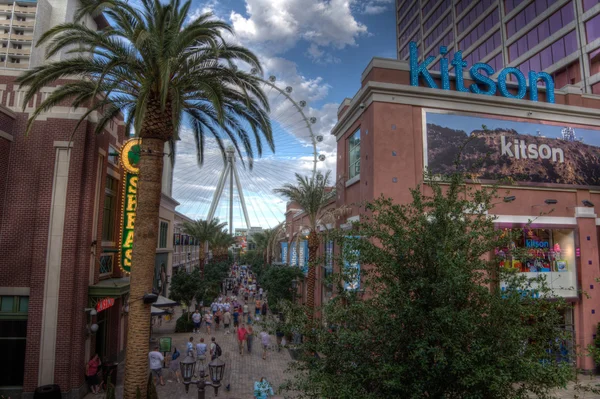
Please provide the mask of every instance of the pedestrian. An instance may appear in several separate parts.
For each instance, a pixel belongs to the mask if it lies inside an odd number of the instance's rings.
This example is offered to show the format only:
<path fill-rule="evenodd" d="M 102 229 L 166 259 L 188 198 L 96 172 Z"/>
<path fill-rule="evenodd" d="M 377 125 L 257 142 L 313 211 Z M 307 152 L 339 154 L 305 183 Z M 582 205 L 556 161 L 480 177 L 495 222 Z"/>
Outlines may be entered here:
<path fill-rule="evenodd" d="M 249 313 L 249 308 L 246 302 L 243 306 L 243 312 L 244 320 L 248 317 Z"/>
<path fill-rule="evenodd" d="M 270 343 L 270 336 L 266 331 L 262 331 L 260 334 L 261 343 L 263 348 L 263 357 L 262 355 L 263 360 L 266 360 L 266 358 L 268 347 Z"/>
<path fill-rule="evenodd" d="M 239 351 L 240 355 L 242 355 L 243 357 L 244 343 L 245 339 L 246 341 L 247 331 L 245 327 L 245 324 L 241 324 L 240 328 L 238 328 L 237 333 Z"/>
<path fill-rule="evenodd" d="M 226 334 L 229 334 L 230 332 L 231 314 L 228 309 L 224 314 L 223 316 L 224 328 L 226 330 Z"/>
<path fill-rule="evenodd" d="M 199 309 L 196 309 L 192 316 L 192 320 L 194 324 L 194 333 L 199 333 L 200 331 L 200 329 L 202 317 L 198 310 Z"/>
<path fill-rule="evenodd" d="M 276 333 L 276 337 L 278 352 L 281 350 L 282 342 L 283 336 L 284 338 L 284 333 L 279 326 L 278 328 L 277 326 Z"/>
<path fill-rule="evenodd" d="M 263 376 L 260 381 L 254 383 L 254 398 L 257 399 L 268 399 L 269 397 L 274 395 L 273 389 L 272 388 L 268 381 Z"/>
<path fill-rule="evenodd" d="M 255 319 L 258 319 L 259 314 L 260 316 L 261 307 L 262 305 L 260 300 L 258 298 L 255 302 Z"/>
<path fill-rule="evenodd" d="M 97 352 L 89 361 L 86 365 L 86 371 L 85 369 L 87 383 L 94 395 L 100 393 L 100 379 L 98 375 L 100 365 L 102 364 Z"/>
<path fill-rule="evenodd" d="M 254 337 L 253 329 L 251 325 L 248 325 L 247 330 L 246 342 L 247 342 L 248 353 L 250 354 L 252 350 L 253 339 Z"/>
<path fill-rule="evenodd" d="M 215 326 L 215 330 L 216 332 L 219 328 L 220 323 L 222 316 L 222 311 L 219 309 L 218 309 L 214 317 Z"/>
<path fill-rule="evenodd" d="M 210 347 L 211 361 L 221 356 L 222 352 L 220 347 L 216 342 L 216 341 L 215 337 L 212 337 Z"/>
<path fill-rule="evenodd" d="M 259 289 L 259 299 L 262 300 L 263 298 L 263 289 L 261 286 Z"/>
<path fill-rule="evenodd" d="M 211 306 L 212 315 L 214 316 L 218 309 L 218 304 L 215 302 L 213 302 Z"/>
<path fill-rule="evenodd" d="M 207 334 L 211 334 L 212 319 L 212 315 L 207 311 L 205 314 L 205 322 L 207 329 Z"/>
<path fill-rule="evenodd" d="M 187 355 L 193 357 L 194 350 L 193 337 L 190 337 L 188 342 L 187 345 Z"/>
<path fill-rule="evenodd" d="M 149 358 L 149 365 L 155 380 L 154 383 L 157 384 L 157 380 L 160 380 L 160 385 L 164 386 L 165 385 L 162 374 L 162 364 L 164 360 L 164 356 L 159 352 L 159 347 L 155 346 L 154 350 L 150 352 L 148 356 Z"/>
<path fill-rule="evenodd" d="M 262 304 L 261 311 L 262 317 L 263 315 L 263 321 L 266 317 L 268 308 L 267 307 L 267 301 L 265 300 Z"/>
<path fill-rule="evenodd" d="M 180 353 L 175 347 L 174 351 L 171 357 L 171 361 L 169 367 L 172 373 L 175 374 L 176 379 L 178 383 L 180 383 L 182 379 L 180 371 L 180 362 L 181 358 Z"/>
<path fill-rule="evenodd" d="M 237 332 L 239 325 L 239 310 L 236 306 L 236 308 L 234 308 L 233 319 L 233 323 L 235 331 Z"/>

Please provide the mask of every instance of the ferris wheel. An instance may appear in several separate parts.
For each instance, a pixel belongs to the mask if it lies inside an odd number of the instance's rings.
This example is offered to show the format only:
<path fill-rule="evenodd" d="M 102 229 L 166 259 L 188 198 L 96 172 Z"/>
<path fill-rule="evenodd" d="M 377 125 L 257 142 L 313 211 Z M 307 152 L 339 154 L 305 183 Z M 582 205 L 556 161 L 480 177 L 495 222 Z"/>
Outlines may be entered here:
<path fill-rule="evenodd" d="M 286 200 L 272 191 L 286 183 L 295 183 L 295 174 L 318 178 L 319 163 L 325 162 L 326 156 L 319 152 L 319 143 L 323 142 L 323 136 L 315 133 L 319 131 L 319 120 L 311 115 L 306 99 L 294 99 L 294 90 L 292 86 L 278 83 L 275 75 L 265 79 L 260 79 L 263 90 L 269 99 L 270 109 L 269 117 L 271 121 L 275 148 L 274 152 L 263 145 L 262 157 L 255 156 L 252 169 L 230 146 L 227 150 L 225 158 L 216 141 L 207 140 L 204 152 L 204 164 L 199 168 L 195 155 L 195 144 L 190 134 L 182 135 L 182 141 L 177 144 L 177 158 L 174 171 L 173 197 L 179 202 L 178 211 L 193 219 L 217 219 L 227 222 L 231 233 L 236 228 L 248 228 L 254 227 L 273 228 L 285 219 Z"/>

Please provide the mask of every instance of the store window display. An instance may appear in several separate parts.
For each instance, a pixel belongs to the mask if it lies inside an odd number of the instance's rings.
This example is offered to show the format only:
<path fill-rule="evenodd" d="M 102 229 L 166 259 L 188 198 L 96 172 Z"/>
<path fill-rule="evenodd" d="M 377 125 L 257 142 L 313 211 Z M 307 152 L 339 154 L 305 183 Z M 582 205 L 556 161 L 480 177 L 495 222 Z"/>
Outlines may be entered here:
<path fill-rule="evenodd" d="M 537 277 L 541 273 L 546 274 L 546 281 L 555 296 L 568 297 L 577 297 L 576 250 L 575 230 L 565 228 L 513 228 L 519 231 L 518 238 L 511 243 L 511 248 L 497 249 L 496 254 L 500 260 L 500 266 L 513 269 L 532 277 Z"/>

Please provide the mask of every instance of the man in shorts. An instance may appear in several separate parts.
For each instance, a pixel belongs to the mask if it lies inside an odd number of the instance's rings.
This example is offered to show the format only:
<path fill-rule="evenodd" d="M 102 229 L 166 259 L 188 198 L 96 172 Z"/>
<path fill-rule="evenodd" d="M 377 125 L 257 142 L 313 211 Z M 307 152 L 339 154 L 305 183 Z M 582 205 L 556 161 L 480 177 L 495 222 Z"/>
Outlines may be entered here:
<path fill-rule="evenodd" d="M 207 329 L 207 334 L 211 335 L 211 328 L 212 324 L 213 316 L 207 311 L 205 315 L 205 322 Z"/>
<path fill-rule="evenodd" d="M 193 313 L 192 318 L 194 325 L 194 333 L 199 333 L 200 331 L 200 329 L 202 317 L 197 308 L 196 311 Z"/>
<path fill-rule="evenodd" d="M 234 309 L 233 318 L 233 323 L 236 333 L 239 326 L 239 312 L 238 308 L 236 308 Z"/>
<path fill-rule="evenodd" d="M 159 348 L 160 347 L 156 346 L 153 351 L 149 352 L 149 363 L 151 371 L 155 378 L 155 385 L 157 382 L 157 380 L 160 381 L 160 385 L 165 385 L 162 374 L 162 364 L 164 360 L 164 356 L 159 352 Z"/>
<path fill-rule="evenodd" d="M 223 320 L 225 332 L 227 334 L 231 333 L 230 332 L 231 314 L 228 309 L 223 315 Z"/>

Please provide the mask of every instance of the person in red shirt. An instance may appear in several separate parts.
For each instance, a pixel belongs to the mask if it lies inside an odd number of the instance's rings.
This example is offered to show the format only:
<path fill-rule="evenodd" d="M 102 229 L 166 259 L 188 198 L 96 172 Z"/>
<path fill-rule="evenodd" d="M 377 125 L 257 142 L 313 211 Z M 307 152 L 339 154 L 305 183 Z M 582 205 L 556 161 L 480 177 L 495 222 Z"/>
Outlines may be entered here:
<path fill-rule="evenodd" d="M 247 331 L 245 327 L 245 324 L 241 324 L 240 328 L 237 331 L 239 354 L 243 356 L 244 345 L 244 341 L 246 340 L 248 332 Z"/>
<path fill-rule="evenodd" d="M 94 394 L 98 394 L 100 390 L 100 379 L 98 375 L 98 370 L 101 364 L 100 358 L 99 358 L 98 354 L 94 354 L 90 361 L 86 364 L 86 378 L 88 385 Z"/>

